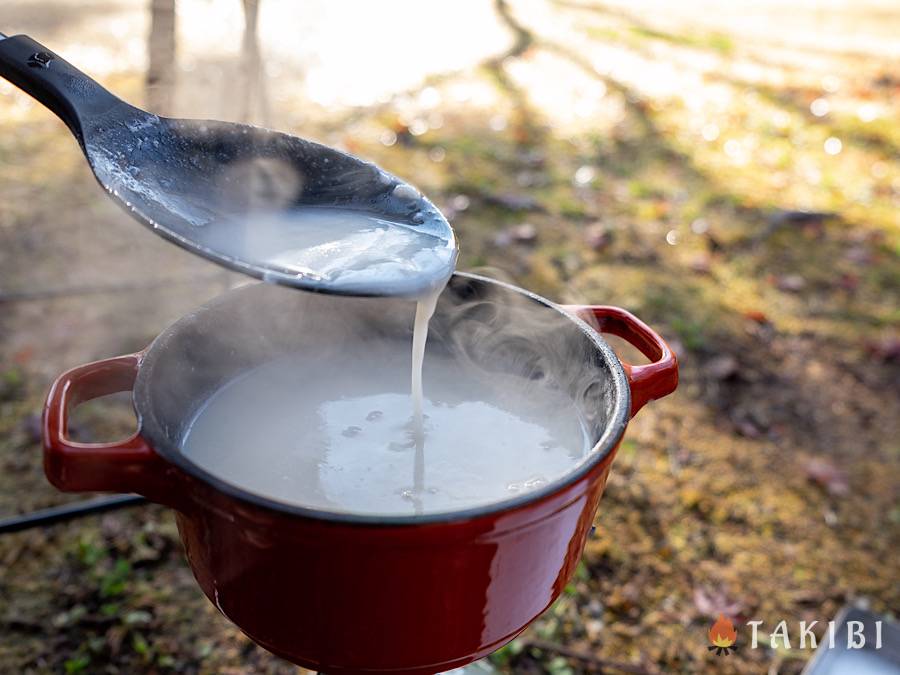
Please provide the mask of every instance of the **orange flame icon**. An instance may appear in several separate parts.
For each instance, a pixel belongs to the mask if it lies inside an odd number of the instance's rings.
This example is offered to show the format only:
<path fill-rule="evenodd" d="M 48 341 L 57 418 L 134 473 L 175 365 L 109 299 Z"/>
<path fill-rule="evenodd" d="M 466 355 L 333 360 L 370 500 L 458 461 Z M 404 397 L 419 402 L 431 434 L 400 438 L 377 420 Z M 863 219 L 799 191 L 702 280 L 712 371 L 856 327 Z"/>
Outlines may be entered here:
<path fill-rule="evenodd" d="M 736 650 L 735 644 L 737 636 L 733 623 L 721 613 L 718 618 L 709 630 L 708 635 L 711 645 L 708 649 L 711 651 L 715 650 L 718 655 L 727 655 L 730 650 Z"/>

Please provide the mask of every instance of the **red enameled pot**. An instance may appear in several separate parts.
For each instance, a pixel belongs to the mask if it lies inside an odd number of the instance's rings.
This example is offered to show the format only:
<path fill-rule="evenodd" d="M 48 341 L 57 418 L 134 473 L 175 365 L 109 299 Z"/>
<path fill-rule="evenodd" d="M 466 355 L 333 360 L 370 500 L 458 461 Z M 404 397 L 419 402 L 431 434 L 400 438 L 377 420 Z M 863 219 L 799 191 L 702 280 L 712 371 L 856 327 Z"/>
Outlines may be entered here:
<path fill-rule="evenodd" d="M 259 283 L 232 291 L 168 327 L 144 352 L 80 366 L 60 376 L 49 393 L 44 416 L 45 473 L 59 490 L 135 492 L 174 509 L 187 558 L 200 587 L 219 610 L 257 643 L 291 662 L 332 675 L 355 673 L 431 674 L 463 665 L 502 647 L 548 607 L 567 583 L 580 558 L 614 456 L 629 418 L 649 401 L 672 393 L 678 382 L 676 357 L 657 334 L 627 311 L 613 307 L 561 307 L 518 288 L 473 275 L 456 274 L 442 296 L 432 324 L 429 350 L 465 348 L 466 336 L 482 327 L 494 335 L 504 323 L 511 329 L 484 363 L 485 367 L 514 370 L 528 363 L 528 374 L 571 383 L 588 372 L 594 383 L 571 393 L 596 443 L 586 459 L 566 476 L 534 491 L 476 509 L 423 516 L 372 516 L 318 511 L 272 500 L 220 480 L 180 453 L 179 442 L 200 406 L 216 390 L 243 371 L 286 353 L 308 352 L 313 356 L 361 347 L 361 339 L 410 341 L 413 303 L 394 299 L 356 299 L 301 293 Z M 126 441 L 106 444 L 76 443 L 67 437 L 67 418 L 73 406 L 95 397 L 132 389 L 139 430 Z M 622 363 L 596 331 L 612 333 L 630 342 L 653 362 L 638 367 Z M 540 330 L 531 340 L 522 338 L 520 310 Z"/>

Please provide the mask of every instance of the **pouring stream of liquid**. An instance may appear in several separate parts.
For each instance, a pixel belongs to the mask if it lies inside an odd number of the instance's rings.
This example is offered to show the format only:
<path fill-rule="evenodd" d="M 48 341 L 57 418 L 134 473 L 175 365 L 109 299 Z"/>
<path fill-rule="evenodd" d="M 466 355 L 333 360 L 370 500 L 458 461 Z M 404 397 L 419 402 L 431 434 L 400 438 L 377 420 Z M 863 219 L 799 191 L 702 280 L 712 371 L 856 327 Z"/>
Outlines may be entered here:
<path fill-rule="evenodd" d="M 415 316 L 412 355 L 411 388 L 413 403 L 413 427 L 415 443 L 414 482 L 414 502 L 417 513 L 422 513 L 423 509 L 421 497 L 424 490 L 425 468 L 424 448 L 425 440 L 423 405 L 424 398 L 422 378 L 424 356 L 430 320 L 434 313 L 438 299 L 443 289 L 443 284 L 434 291 L 418 299 Z"/>

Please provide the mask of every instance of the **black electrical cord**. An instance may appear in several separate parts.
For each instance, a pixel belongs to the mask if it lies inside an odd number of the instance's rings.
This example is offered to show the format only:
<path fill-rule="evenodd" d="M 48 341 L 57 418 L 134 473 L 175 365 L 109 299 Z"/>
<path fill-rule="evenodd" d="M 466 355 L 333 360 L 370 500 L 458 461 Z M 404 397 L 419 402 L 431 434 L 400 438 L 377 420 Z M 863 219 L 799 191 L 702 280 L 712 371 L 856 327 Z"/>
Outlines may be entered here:
<path fill-rule="evenodd" d="M 101 497 L 57 506 L 3 519 L 0 519 L 0 534 L 16 532 L 36 527 L 45 526 L 85 516 L 147 503 L 145 498 L 137 495 L 116 495 L 109 497 Z"/>

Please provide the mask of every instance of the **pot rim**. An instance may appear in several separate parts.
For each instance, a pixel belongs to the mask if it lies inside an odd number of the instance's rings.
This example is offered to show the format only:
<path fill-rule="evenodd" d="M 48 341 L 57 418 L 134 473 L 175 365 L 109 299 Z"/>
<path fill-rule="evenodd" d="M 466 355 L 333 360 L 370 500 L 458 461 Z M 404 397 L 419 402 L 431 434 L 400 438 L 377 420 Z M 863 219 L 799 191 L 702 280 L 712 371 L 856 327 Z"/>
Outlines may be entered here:
<path fill-rule="evenodd" d="M 255 506 L 288 515 L 341 524 L 390 527 L 454 523 L 513 511 L 561 492 L 581 480 L 607 458 L 623 436 L 630 417 L 631 391 L 622 362 L 600 334 L 579 317 L 540 295 L 505 282 L 473 273 L 455 272 L 454 276 L 500 286 L 509 291 L 521 294 L 571 320 L 593 344 L 610 366 L 614 395 L 614 408 L 605 429 L 584 460 L 571 471 L 540 488 L 520 495 L 470 508 L 419 515 L 377 515 L 329 511 L 292 504 L 244 489 L 217 476 L 193 461 L 154 424 L 147 426 L 141 402 L 149 398 L 149 383 L 144 366 L 145 360 L 153 358 L 154 347 L 178 328 L 183 319 L 174 322 L 155 338 L 144 351 L 133 392 L 133 400 L 138 426 L 138 434 L 144 437 L 161 457 L 191 476 L 227 496 Z M 186 316 L 196 316 L 195 311 Z"/>

